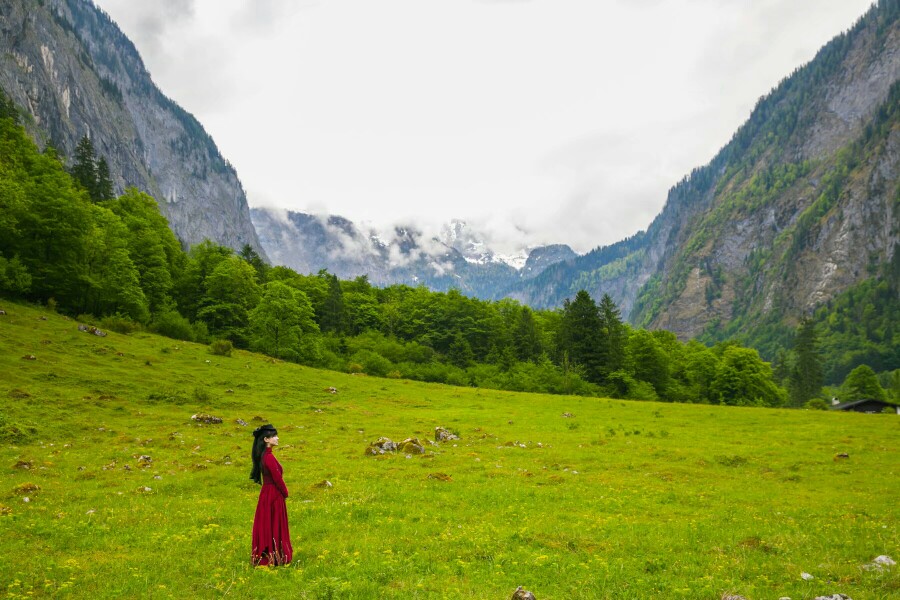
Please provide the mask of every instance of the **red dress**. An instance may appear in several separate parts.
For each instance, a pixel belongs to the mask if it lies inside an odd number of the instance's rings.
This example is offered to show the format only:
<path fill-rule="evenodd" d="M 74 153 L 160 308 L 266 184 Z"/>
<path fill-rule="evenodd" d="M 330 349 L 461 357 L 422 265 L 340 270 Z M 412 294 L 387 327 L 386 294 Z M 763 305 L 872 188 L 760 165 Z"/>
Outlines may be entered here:
<path fill-rule="evenodd" d="M 252 534 L 252 561 L 254 565 L 282 565 L 292 562 L 292 549 L 288 527 L 288 520 L 285 500 L 289 494 L 282 477 L 283 469 L 273 454 L 271 448 L 266 448 L 261 460 L 263 482 L 254 519 Z"/>

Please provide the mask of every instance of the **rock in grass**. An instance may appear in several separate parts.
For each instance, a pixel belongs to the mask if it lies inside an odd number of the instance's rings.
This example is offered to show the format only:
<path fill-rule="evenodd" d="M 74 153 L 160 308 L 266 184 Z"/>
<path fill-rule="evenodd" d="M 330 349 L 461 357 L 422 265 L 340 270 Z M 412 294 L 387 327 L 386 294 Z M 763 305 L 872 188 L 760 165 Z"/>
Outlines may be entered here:
<path fill-rule="evenodd" d="M 7 315 L 6 311 L 1 309 L 0 310 L 0 316 L 4 316 Z"/>
<path fill-rule="evenodd" d="M 93 326 L 82 324 L 78 324 L 78 331 L 89 333 L 101 337 L 106 337 L 107 333 Z"/>
<path fill-rule="evenodd" d="M 747 600 L 747 598 L 741 595 L 726 593 L 721 598 L 721 600 Z"/>
<path fill-rule="evenodd" d="M 409 454 L 425 454 L 425 446 L 416 438 L 407 438 L 398 444 L 397 447 L 399 451 Z"/>
<path fill-rule="evenodd" d="M 439 442 L 458 440 L 461 438 L 447 429 L 443 427 L 435 427 L 435 440 Z"/>
<path fill-rule="evenodd" d="M 801 578 L 806 581 L 810 581 L 814 579 L 815 578 L 812 574 L 804 572 L 801 572 Z"/>
<path fill-rule="evenodd" d="M 874 559 L 872 563 L 867 564 L 862 566 L 864 569 L 869 570 L 881 571 L 896 565 L 896 562 L 890 557 L 886 555 L 880 555 Z"/>
<path fill-rule="evenodd" d="M 26 355 L 22 357 L 22 360 L 27 360 L 32 361 L 36 360 L 36 356 L 34 355 Z"/>
<path fill-rule="evenodd" d="M 333 484 L 330 481 L 326 480 L 321 481 L 321 482 L 314 484 L 313 488 L 314 487 L 318 489 L 328 489 L 333 488 Z"/>
<path fill-rule="evenodd" d="M 532 592 L 525 590 L 522 586 L 518 586 L 509 600 L 536 600 L 536 599 Z"/>
<path fill-rule="evenodd" d="M 369 445 L 364 454 L 374 456 L 396 451 L 397 445 L 391 439 L 384 437 L 380 437 L 379 439 Z"/>
<path fill-rule="evenodd" d="M 209 414 L 203 413 L 199 413 L 192 416 L 191 419 L 198 422 L 206 424 L 222 424 L 222 419 L 218 417 Z"/>
<path fill-rule="evenodd" d="M 838 593 L 840 594 L 836 594 L 825 596 L 818 596 L 813 599 L 816 600 L 852 600 L 848 595 Z"/>

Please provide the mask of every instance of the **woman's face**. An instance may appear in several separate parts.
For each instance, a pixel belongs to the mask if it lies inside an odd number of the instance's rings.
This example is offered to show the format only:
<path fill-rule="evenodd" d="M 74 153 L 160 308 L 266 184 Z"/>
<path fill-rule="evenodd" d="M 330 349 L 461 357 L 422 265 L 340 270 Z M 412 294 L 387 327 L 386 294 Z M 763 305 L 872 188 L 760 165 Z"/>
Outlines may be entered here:
<path fill-rule="evenodd" d="M 265 437 L 264 440 L 269 447 L 276 446 L 278 445 L 279 441 L 278 435 L 277 434 L 271 437 Z"/>

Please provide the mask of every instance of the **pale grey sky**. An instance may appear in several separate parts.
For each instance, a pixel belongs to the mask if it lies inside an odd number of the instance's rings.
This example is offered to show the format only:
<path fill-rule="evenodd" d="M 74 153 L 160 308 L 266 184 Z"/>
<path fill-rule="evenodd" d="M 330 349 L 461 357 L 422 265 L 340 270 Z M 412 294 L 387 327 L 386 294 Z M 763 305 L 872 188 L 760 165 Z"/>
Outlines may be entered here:
<path fill-rule="evenodd" d="M 693 168 L 707 163 L 748 116 L 756 100 L 867 11 L 871 0 L 254 0 L 95 0 L 134 42 L 159 88 L 198 118 L 240 175 L 251 205 L 338 215 L 379 226 L 412 222 L 429 229 L 456 217 L 490 233 L 490 243 L 503 252 L 526 244 L 567 243 L 580 252 L 617 241 L 646 227 L 663 206 L 667 190 Z"/>

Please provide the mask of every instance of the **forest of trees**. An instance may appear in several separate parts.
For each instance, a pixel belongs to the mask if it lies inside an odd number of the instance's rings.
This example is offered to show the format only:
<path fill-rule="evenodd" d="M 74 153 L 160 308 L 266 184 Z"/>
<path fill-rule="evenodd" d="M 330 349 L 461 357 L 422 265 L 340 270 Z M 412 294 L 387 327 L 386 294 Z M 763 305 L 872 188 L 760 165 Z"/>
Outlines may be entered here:
<path fill-rule="evenodd" d="M 267 265 L 249 245 L 239 253 L 208 241 L 184 251 L 152 198 L 133 188 L 114 198 L 108 170 L 85 137 L 68 169 L 52 146 L 40 152 L 17 121 L 16 108 L 0 96 L 0 297 L 44 304 L 121 332 L 145 329 L 178 339 L 208 343 L 218 339 L 284 360 L 347 372 L 500 389 L 654 400 L 756 406 L 802 406 L 822 395 L 822 354 L 814 323 L 801 324 L 795 351 L 772 367 L 755 350 L 725 341 L 710 348 L 696 341 L 680 343 L 671 332 L 634 329 L 624 322 L 614 302 L 605 295 L 598 304 L 583 290 L 557 310 L 536 311 L 511 300 L 491 302 L 466 297 L 454 289 L 444 294 L 402 284 L 377 289 L 364 276 L 346 282 L 325 271 L 305 275 L 284 267 Z M 854 378 L 855 391 L 872 383 L 865 373 Z"/>

